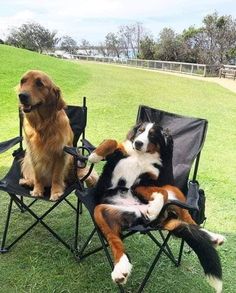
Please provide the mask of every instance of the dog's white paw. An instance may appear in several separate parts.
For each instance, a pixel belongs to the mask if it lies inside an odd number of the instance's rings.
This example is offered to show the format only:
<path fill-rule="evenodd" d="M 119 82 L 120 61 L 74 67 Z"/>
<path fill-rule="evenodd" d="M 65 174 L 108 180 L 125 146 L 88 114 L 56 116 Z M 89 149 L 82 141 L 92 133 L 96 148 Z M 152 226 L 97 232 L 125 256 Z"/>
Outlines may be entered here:
<path fill-rule="evenodd" d="M 155 193 L 152 194 L 153 200 L 149 201 L 148 207 L 147 210 L 147 215 L 146 213 L 147 218 L 151 221 L 155 220 L 158 216 L 163 206 L 164 202 L 163 195 L 160 193 L 155 192 Z"/>
<path fill-rule="evenodd" d="M 63 193 L 64 192 L 55 192 L 57 193 L 52 193 L 50 197 L 50 200 L 53 201 L 57 201 Z"/>
<path fill-rule="evenodd" d="M 103 158 L 103 157 L 96 154 L 96 152 L 94 152 L 90 154 L 88 158 L 89 162 L 93 163 L 97 163 L 101 161 Z"/>
<path fill-rule="evenodd" d="M 113 282 L 120 284 L 126 284 L 128 278 L 130 274 L 132 269 L 132 265 L 129 261 L 127 256 L 124 253 L 117 264 L 116 262 L 116 264 L 111 274 L 111 275 Z"/>
<path fill-rule="evenodd" d="M 43 192 L 42 191 L 37 189 L 32 189 L 34 190 L 30 191 L 31 196 L 36 197 L 43 197 Z"/>
<path fill-rule="evenodd" d="M 209 235 L 214 246 L 218 246 L 223 245 L 226 240 L 226 239 L 223 235 L 211 232 L 207 230 L 202 228 L 203 229 L 200 229 Z"/>

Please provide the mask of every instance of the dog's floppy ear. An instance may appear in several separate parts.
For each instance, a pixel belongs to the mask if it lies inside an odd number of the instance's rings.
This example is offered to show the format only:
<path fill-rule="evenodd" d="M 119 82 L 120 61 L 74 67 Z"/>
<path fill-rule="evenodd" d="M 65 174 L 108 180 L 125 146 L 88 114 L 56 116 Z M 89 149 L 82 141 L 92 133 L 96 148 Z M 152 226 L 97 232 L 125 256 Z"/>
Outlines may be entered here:
<path fill-rule="evenodd" d="M 162 132 L 165 142 L 165 152 L 170 155 L 172 155 L 173 151 L 173 139 L 170 131 L 168 128 L 162 131 Z"/>
<path fill-rule="evenodd" d="M 143 123 L 144 122 L 139 122 L 139 123 L 132 127 L 130 131 L 128 132 L 127 137 L 126 135 L 127 140 L 131 140 L 131 141 L 133 140 L 135 135 L 137 132 L 137 131 Z"/>
<path fill-rule="evenodd" d="M 53 89 L 54 95 L 55 93 L 56 101 L 56 108 L 58 111 L 66 107 L 66 104 L 63 99 L 62 96 L 60 88 L 56 86 L 54 86 Z"/>

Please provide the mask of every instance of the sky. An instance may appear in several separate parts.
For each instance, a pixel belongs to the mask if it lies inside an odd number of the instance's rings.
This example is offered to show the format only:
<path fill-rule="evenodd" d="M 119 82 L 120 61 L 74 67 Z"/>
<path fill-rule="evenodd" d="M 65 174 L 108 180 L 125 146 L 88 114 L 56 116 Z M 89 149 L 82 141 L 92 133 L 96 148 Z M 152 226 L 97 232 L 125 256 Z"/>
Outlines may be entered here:
<path fill-rule="evenodd" d="M 120 25 L 131 24 L 137 22 L 141 22 L 146 29 L 156 38 L 160 32 L 164 27 L 170 27 L 179 33 L 191 25 L 200 26 L 205 15 L 216 11 L 221 15 L 230 14 L 236 19 L 236 0 L 192 0 L 175 0 L 177 1 L 166 0 L 80 0 L 0 0 L 0 39 L 4 40 L 12 27 L 19 27 L 21 24 L 32 21 L 36 22 L 51 30 L 57 30 L 58 36 L 69 35 L 79 43 L 83 39 L 89 40 L 91 44 L 97 44 L 104 39 L 106 34 L 110 32 L 117 32 Z"/>

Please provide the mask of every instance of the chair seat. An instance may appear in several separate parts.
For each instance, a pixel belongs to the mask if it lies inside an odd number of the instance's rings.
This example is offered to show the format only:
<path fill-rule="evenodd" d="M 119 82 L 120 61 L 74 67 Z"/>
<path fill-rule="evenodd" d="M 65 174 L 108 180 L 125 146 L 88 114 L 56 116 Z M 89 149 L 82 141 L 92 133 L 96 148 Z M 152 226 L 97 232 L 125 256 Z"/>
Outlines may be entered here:
<path fill-rule="evenodd" d="M 0 190 L 10 193 L 12 193 L 20 196 L 27 197 L 34 199 L 39 199 L 43 200 L 50 201 L 50 187 L 46 188 L 43 197 L 33 197 L 29 192 L 33 189 L 26 186 L 19 185 L 19 181 L 21 177 L 21 170 L 20 161 L 22 157 L 22 155 L 20 156 L 15 157 L 12 165 L 9 171 L 4 178 L 0 180 Z M 65 197 L 78 187 L 76 183 L 66 187 L 66 188 L 63 194 L 58 200 Z"/>
<path fill-rule="evenodd" d="M 93 219 L 94 211 L 94 210 L 97 204 L 95 190 L 95 188 L 88 188 L 83 191 L 79 190 L 76 190 L 75 193 L 79 198 L 80 201 L 84 204 L 86 208 L 89 212 Z M 123 230 L 124 233 L 129 232 L 135 232 L 146 233 L 151 231 L 160 230 L 160 228 L 158 225 L 152 226 L 147 225 L 147 223 L 143 223 L 142 225 L 141 223 L 132 226 Z"/>

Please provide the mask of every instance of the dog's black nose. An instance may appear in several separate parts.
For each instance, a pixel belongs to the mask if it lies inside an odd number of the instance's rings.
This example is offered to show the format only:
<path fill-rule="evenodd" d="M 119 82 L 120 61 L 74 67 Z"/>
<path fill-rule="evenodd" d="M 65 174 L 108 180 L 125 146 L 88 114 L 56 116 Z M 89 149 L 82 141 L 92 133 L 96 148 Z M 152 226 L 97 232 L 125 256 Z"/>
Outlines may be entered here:
<path fill-rule="evenodd" d="M 142 147 L 143 146 L 143 142 L 139 141 L 135 141 L 134 145 L 135 143 L 135 148 L 138 150 L 140 150 Z"/>
<path fill-rule="evenodd" d="M 19 94 L 19 98 L 21 103 L 24 104 L 29 104 L 29 101 L 30 97 L 28 93 L 23 92 Z"/>

